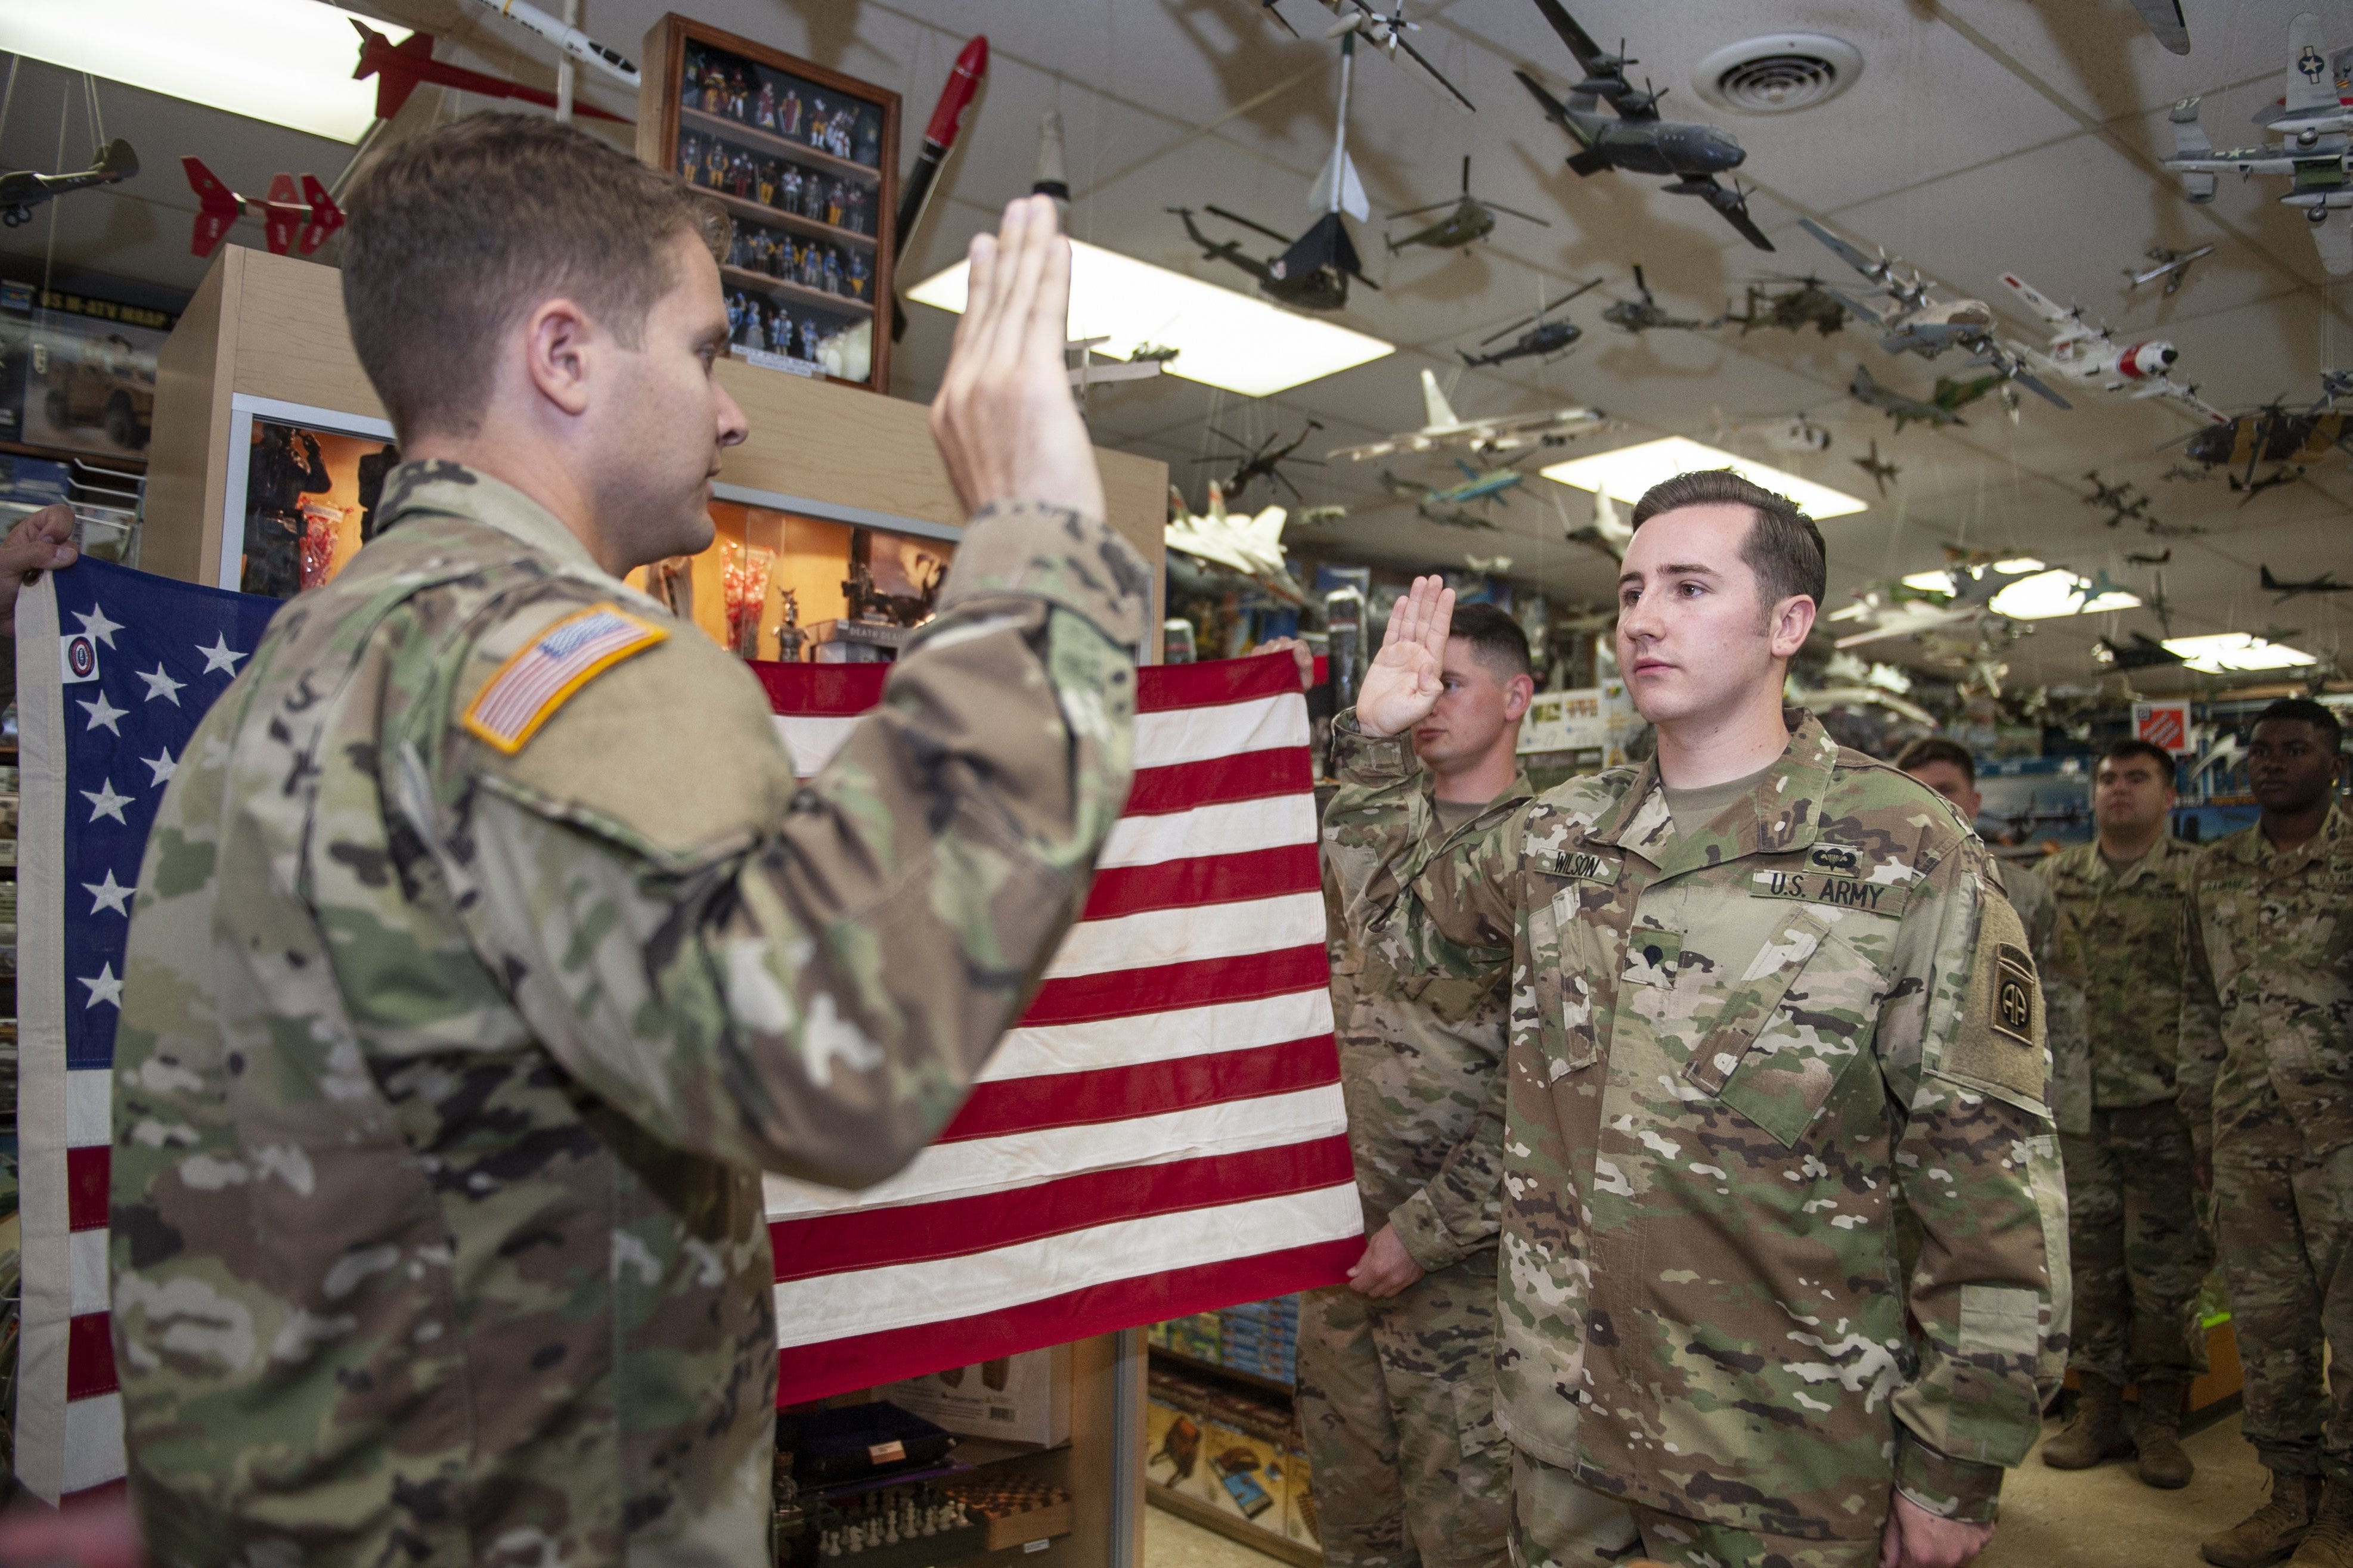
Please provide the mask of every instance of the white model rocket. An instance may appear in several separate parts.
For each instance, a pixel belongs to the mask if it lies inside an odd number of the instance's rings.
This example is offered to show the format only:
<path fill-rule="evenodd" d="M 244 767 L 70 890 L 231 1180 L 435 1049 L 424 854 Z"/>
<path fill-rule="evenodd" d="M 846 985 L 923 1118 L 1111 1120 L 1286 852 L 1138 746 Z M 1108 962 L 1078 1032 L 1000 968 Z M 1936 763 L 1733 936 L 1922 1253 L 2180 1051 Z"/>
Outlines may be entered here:
<path fill-rule="evenodd" d="M 543 37 L 566 54 L 598 69 L 634 90 L 639 87 L 641 79 L 638 66 L 616 50 L 600 44 L 580 29 L 556 18 L 525 0 L 476 0 L 485 9 L 499 14 Z"/>

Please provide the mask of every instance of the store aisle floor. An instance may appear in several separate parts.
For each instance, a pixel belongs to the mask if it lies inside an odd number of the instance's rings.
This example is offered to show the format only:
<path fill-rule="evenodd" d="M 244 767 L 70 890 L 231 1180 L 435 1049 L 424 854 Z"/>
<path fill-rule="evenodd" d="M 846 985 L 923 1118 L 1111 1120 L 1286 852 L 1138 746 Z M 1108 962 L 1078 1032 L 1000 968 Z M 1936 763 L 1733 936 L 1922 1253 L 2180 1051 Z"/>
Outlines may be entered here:
<path fill-rule="evenodd" d="M 2250 1512 L 2263 1496 L 2265 1477 L 2242 1436 L 2235 1414 L 2184 1439 L 2199 1470 L 2190 1487 L 2171 1493 L 2141 1486 L 2127 1465 L 2115 1464 L 2086 1472 L 2056 1472 L 2033 1457 L 2006 1483 L 2003 1523 L 1977 1568 L 2189 1568 L 2200 1563 L 2196 1542 Z M 1143 1568 L 1264 1568 L 1275 1560 L 1160 1510 L 1146 1508 Z M 2060 1429 L 2055 1422 L 2046 1428 L 2046 1439 Z"/>

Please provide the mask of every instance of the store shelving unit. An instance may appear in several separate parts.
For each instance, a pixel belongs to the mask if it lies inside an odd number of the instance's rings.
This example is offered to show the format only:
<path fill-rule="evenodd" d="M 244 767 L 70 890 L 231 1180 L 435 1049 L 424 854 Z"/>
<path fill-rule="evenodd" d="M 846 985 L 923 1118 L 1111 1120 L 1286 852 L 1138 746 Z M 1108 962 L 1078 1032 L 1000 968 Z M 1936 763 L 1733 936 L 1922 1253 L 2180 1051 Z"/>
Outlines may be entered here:
<path fill-rule="evenodd" d="M 1148 1331 L 1150 1368 L 1145 1479 L 1149 1503 L 1300 1568 L 1318 1568 L 1324 1560 L 1316 1542 L 1312 1479 L 1302 1447 L 1294 1381 L 1297 1298 L 1283 1298 L 1157 1324 Z"/>

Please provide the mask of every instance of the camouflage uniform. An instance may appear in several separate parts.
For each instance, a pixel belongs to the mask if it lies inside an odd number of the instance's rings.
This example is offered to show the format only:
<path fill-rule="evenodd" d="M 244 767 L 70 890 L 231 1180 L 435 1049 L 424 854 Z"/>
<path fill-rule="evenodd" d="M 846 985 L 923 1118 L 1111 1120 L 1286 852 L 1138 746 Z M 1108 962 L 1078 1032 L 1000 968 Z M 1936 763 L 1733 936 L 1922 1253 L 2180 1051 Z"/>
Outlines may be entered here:
<path fill-rule="evenodd" d="M 2244 1374 L 2245 1433 L 2268 1468 L 2353 1485 L 2353 1382 L 2339 1369 L 2333 1394 L 2323 1374 L 2326 1345 L 2353 1354 L 2353 922 L 2339 918 L 2353 896 L 2353 821 L 2338 802 L 2313 838 L 2291 852 L 2275 851 L 2258 825 L 2215 842 L 2200 858 L 2192 882 L 2188 974 L 2181 1017 L 2180 1102 L 2200 1152 L 2211 1153 L 2214 1222 Z"/>
<path fill-rule="evenodd" d="M 197 1563 L 755 1563 L 768 1554 L 776 1335 L 759 1171 L 856 1186 L 898 1168 L 946 1121 L 1073 916 L 1130 781 L 1131 648 L 1143 633 L 1150 574 L 1098 521 L 1019 504 L 990 509 L 966 532 L 940 609 L 833 764 L 798 790 L 758 683 L 738 660 L 604 573 L 557 520 L 507 486 L 451 463 L 414 463 L 387 481 L 385 533 L 331 584 L 291 601 L 186 747 L 151 837 L 140 879 L 117 1046 L 111 1184 L 113 1321 L 133 1493 L 156 1561 Z M 513 660 L 561 655 L 583 611 L 659 635 L 545 701 L 513 747 L 514 711 L 486 703 Z"/>
<path fill-rule="evenodd" d="M 1738 1537 L 1744 1561 L 1772 1552 L 1826 1565 L 1870 1563 L 1894 1485 L 1933 1512 L 1974 1521 L 1994 1516 L 2002 1473 L 2031 1447 L 2064 1336 L 2064 1205 L 2047 1110 L 2042 1008 L 2025 931 L 2007 901 L 1989 894 L 1984 849 L 1944 801 L 1896 771 L 1837 746 L 1813 718 L 1793 712 L 1791 743 L 1753 791 L 1697 832 L 1675 830 L 1653 763 L 1570 781 L 1426 867 L 1414 882 L 1419 908 L 1451 942 L 1514 949 L 1500 1288 L 1497 1416 L 1537 1478 L 1520 1491 L 1517 1548 L 1530 1564 L 1577 1562 L 1583 1534 L 1546 1497 L 1607 1496 L 1639 1517 L 1643 1548 L 1673 1563 L 1708 1562 L 1706 1535 Z M 1335 727 L 1339 790 L 1325 820 L 1394 867 L 1411 855 L 1410 773 L 1403 742 L 1366 739 L 1347 714 Z M 1907 1279 L 1892 1217 L 1900 1198 L 1928 1242 Z"/>
<path fill-rule="evenodd" d="M 1377 865 L 1354 863 L 1375 848 L 1335 832 L 1322 846 L 1334 951 L 1332 991 L 1354 1162 L 1367 1236 L 1390 1224 L 1425 1277 L 1395 1297 L 1372 1300 L 1342 1285 L 1310 1293 L 1303 1301 L 1298 1402 L 1318 1505 L 1318 1534 L 1328 1568 L 1482 1568 L 1505 1562 L 1510 1512 L 1510 1451 L 1493 1420 L 1496 1231 L 1500 1226 L 1507 950 L 1461 951 L 1412 915 L 1410 877 L 1384 878 Z M 1525 775 L 1469 823 L 1426 839 L 1434 854 L 1502 822 L 1534 793 Z M 1427 773 L 1411 809 L 1436 816 Z"/>
<path fill-rule="evenodd" d="M 2068 1192 L 2074 1294 L 2070 1367 L 2120 1386 L 2152 1375 L 2188 1380 L 2208 1369 L 2197 1300 L 2213 1261 L 2212 1246 L 2200 1222 L 2189 1128 L 2178 1107 L 2176 1083 L 2187 904 L 2199 848 L 2163 836 L 2147 853 L 2119 874 L 2110 868 L 2095 843 L 2070 847 L 2045 862 L 2039 872 L 2055 898 L 2058 920 L 2050 970 L 2083 993 L 2081 1009 L 2052 1008 L 2052 1107 L 2060 1131 Z"/>

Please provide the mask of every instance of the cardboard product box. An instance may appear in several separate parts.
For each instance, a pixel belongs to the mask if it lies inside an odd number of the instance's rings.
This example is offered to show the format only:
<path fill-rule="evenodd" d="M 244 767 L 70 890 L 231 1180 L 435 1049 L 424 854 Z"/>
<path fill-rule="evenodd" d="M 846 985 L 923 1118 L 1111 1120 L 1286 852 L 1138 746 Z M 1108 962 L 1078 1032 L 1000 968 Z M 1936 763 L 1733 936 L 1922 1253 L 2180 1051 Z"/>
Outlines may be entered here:
<path fill-rule="evenodd" d="M 1146 1479 L 1207 1504 L 1217 1510 L 1278 1535 L 1288 1534 L 1287 1522 L 1293 1510 L 1287 1445 L 1225 1420 L 1183 1410 L 1158 1398 L 1147 1403 Z"/>
<path fill-rule="evenodd" d="M 951 1431 L 965 1436 L 1047 1447 L 1069 1440 L 1072 1384 L 1072 1347 L 1067 1343 L 886 1385 L 877 1394 Z"/>

